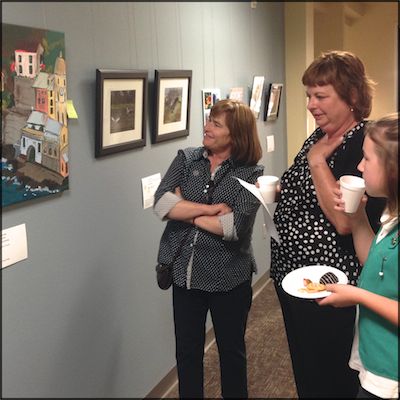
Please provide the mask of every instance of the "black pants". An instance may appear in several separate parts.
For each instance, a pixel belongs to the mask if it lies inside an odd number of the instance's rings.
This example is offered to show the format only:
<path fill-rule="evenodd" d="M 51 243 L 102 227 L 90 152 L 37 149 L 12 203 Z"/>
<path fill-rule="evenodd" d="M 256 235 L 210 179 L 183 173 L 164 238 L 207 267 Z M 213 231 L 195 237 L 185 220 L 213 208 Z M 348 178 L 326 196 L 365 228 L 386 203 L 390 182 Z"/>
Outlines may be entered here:
<path fill-rule="evenodd" d="M 227 292 L 208 293 L 200 290 L 189 290 L 175 286 L 173 288 L 173 300 L 176 346 L 176 354 L 179 384 L 179 393 L 181 398 L 203 398 L 204 374 L 203 362 L 205 339 L 205 328 L 207 312 L 210 311 L 220 358 L 222 397 L 227 398 L 247 398 L 247 362 L 246 357 L 245 334 L 248 314 L 252 303 L 252 289 L 250 280 Z"/>
<path fill-rule="evenodd" d="M 359 387 L 358 374 L 348 366 L 352 346 L 355 317 L 355 307 L 335 308 L 328 306 L 319 306 L 314 300 L 305 300 L 290 296 L 279 286 L 275 284 L 275 288 L 281 305 L 292 362 L 295 381 L 299 398 L 325 398 L 329 397 L 336 398 L 355 398 Z"/>

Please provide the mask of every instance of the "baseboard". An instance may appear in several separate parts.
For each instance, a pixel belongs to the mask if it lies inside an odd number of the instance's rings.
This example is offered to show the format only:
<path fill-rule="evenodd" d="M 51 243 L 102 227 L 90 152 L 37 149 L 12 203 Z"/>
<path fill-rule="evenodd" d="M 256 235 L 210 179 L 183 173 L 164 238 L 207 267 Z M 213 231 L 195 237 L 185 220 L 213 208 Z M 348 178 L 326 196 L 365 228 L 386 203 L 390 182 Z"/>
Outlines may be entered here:
<path fill-rule="evenodd" d="M 167 398 L 169 393 L 173 390 L 178 383 L 178 379 L 176 367 L 175 365 L 165 376 L 148 394 L 145 398 L 149 399 L 151 398 L 158 399 Z M 261 276 L 253 286 L 253 301 L 261 291 L 271 280 L 268 271 Z M 205 353 L 209 348 L 215 341 L 214 330 L 212 326 L 206 334 L 205 349 Z"/>

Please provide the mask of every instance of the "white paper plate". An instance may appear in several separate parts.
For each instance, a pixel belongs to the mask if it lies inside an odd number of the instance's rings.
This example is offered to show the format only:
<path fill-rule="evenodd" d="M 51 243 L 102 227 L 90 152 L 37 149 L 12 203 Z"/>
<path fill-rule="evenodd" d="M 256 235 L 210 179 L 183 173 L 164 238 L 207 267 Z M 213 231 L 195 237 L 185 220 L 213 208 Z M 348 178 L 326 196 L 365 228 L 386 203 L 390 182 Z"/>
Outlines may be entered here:
<path fill-rule="evenodd" d="M 348 284 L 348 277 L 343 272 L 336 268 L 324 265 L 312 265 L 301 268 L 295 270 L 286 275 L 282 282 L 282 287 L 284 291 L 293 296 L 306 299 L 313 299 L 326 297 L 332 293 L 328 291 L 324 291 L 313 293 L 302 292 L 300 289 L 304 288 L 303 279 L 307 278 L 314 282 L 318 283 L 320 278 L 327 272 L 332 272 L 337 276 L 340 284 Z"/>

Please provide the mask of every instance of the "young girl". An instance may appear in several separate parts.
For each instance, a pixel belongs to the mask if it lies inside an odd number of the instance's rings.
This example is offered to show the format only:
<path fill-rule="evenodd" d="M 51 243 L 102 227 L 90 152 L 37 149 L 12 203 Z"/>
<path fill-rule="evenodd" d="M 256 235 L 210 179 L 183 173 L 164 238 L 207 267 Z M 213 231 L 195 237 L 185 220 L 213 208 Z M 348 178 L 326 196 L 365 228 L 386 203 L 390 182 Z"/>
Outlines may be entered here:
<path fill-rule="evenodd" d="M 382 225 L 376 237 L 369 224 L 365 211 L 366 195 L 356 213 L 351 215 L 352 234 L 357 255 L 363 267 L 357 287 L 349 285 L 329 284 L 326 289 L 333 294 L 317 302 L 322 306 L 346 307 L 358 303 L 358 314 L 352 351 L 349 363 L 350 367 L 359 371 L 360 387 L 357 398 L 398 398 L 398 332 L 399 320 L 398 253 L 399 233 L 398 210 L 398 114 L 392 114 L 368 124 L 363 149 L 364 157 L 358 167 L 364 177 L 367 194 L 373 197 L 386 197 L 387 206 L 381 218 Z M 344 211 L 343 202 L 339 188 L 335 193 L 336 209 Z"/>

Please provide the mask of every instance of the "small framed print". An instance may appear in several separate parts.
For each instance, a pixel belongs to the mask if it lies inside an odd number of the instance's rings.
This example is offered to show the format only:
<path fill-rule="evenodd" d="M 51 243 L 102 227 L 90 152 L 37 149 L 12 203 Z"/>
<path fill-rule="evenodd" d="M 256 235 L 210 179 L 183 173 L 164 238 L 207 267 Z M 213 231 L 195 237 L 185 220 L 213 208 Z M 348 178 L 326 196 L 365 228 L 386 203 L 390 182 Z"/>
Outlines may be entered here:
<path fill-rule="evenodd" d="M 192 70 L 155 70 L 155 129 L 153 130 L 152 143 L 157 143 L 168 140 L 189 135 L 190 110 L 191 98 Z"/>
<path fill-rule="evenodd" d="M 117 70 L 112 70 L 96 69 L 96 121 L 95 154 L 96 158 L 115 153 L 145 146 L 146 144 L 145 121 L 147 98 L 147 89 L 148 75 L 147 71 Z"/>
<path fill-rule="evenodd" d="M 229 99 L 236 100 L 242 102 L 244 101 L 244 88 L 242 87 L 234 87 L 230 89 Z"/>
<path fill-rule="evenodd" d="M 253 112 L 256 119 L 259 117 L 263 92 L 264 80 L 264 76 L 255 76 L 253 80 L 253 84 L 250 102 L 250 108 Z"/>
<path fill-rule="evenodd" d="M 271 83 L 270 85 L 268 97 L 265 103 L 264 121 L 269 121 L 278 119 L 279 110 L 281 95 L 283 87 L 283 84 L 279 83 Z"/>
<path fill-rule="evenodd" d="M 203 118 L 203 125 L 205 125 L 208 119 L 211 109 L 221 98 L 221 94 L 220 89 L 216 88 L 212 88 L 214 89 L 203 89 L 202 92 L 202 96 Z"/>

